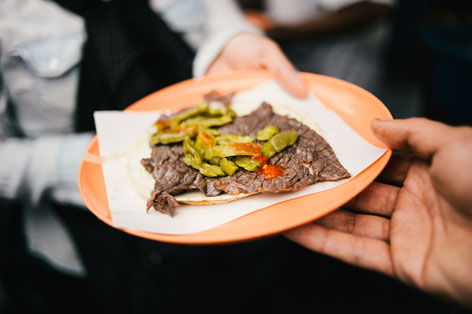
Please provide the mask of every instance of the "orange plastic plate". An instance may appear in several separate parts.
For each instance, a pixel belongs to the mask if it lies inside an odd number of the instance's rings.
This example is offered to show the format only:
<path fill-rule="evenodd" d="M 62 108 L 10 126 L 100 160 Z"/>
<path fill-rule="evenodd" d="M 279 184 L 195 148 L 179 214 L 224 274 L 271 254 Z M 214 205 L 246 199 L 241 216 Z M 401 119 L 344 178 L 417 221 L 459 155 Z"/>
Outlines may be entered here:
<path fill-rule="evenodd" d="M 342 185 L 325 191 L 279 203 L 252 213 L 211 229 L 191 234 L 173 235 L 153 233 L 130 229 L 121 229 L 134 235 L 158 241 L 189 244 L 208 244 L 227 243 L 250 240 L 275 234 L 310 222 L 340 207 L 367 187 L 378 175 L 386 165 L 392 153 L 388 150 L 383 156 L 358 175 Z M 307 73 L 301 74 L 311 92 L 315 94 L 326 107 L 334 111 L 361 136 L 370 143 L 379 147 L 385 147 L 373 134 L 370 129 L 370 123 L 373 118 L 393 118 L 387 108 L 374 96 L 360 87 L 338 79 Z M 214 90 L 224 93 L 239 92 L 255 87 L 271 78 L 264 72 L 247 71 L 223 75 L 212 76 L 184 81 L 154 93 L 140 100 L 125 110 L 132 111 L 169 110 L 175 111 L 197 104 L 207 92 Z M 95 137 L 89 146 L 80 166 L 78 181 L 80 193 L 87 207 L 102 221 L 113 227 L 101 165 L 99 161 L 98 139 Z"/>

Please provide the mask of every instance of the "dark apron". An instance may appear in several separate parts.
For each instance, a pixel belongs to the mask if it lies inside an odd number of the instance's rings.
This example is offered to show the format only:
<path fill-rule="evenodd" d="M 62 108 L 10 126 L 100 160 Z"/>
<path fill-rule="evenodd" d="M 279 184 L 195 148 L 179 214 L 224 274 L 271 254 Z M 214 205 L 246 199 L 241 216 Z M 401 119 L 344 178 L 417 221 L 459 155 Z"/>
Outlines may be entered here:
<path fill-rule="evenodd" d="M 127 107 L 137 100 L 153 92 L 177 82 L 191 78 L 191 66 L 194 53 L 182 39 L 180 35 L 169 29 L 162 19 L 149 8 L 147 1 L 142 0 L 128 1 L 83 1 L 57 0 L 65 7 L 84 17 L 87 34 L 87 40 L 84 46 L 78 97 L 76 129 L 79 131 L 94 130 L 93 115 L 94 110 L 119 110 Z"/>

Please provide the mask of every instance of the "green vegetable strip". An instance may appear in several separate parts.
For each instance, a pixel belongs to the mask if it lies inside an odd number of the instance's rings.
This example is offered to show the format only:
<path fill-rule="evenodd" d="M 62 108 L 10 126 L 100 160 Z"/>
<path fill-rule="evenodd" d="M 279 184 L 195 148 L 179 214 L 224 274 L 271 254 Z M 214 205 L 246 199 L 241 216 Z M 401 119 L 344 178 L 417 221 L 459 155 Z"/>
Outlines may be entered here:
<path fill-rule="evenodd" d="M 177 142 L 181 142 L 187 137 L 194 137 L 199 127 L 193 126 L 195 127 L 179 128 L 171 128 L 165 131 L 159 132 L 154 133 L 151 137 L 150 142 L 156 145 L 159 144 L 168 144 Z"/>
<path fill-rule="evenodd" d="M 270 158 L 276 153 L 281 151 L 287 147 L 293 145 L 296 141 L 298 137 L 298 133 L 294 131 L 284 131 L 273 136 L 264 144 L 262 148 L 262 152 L 265 157 Z"/>
<path fill-rule="evenodd" d="M 197 166 L 202 164 L 202 158 L 199 151 L 193 146 L 191 141 L 190 137 L 186 137 L 184 140 L 183 147 L 184 154 L 190 158 L 194 161 L 193 163 L 197 165 Z"/>
<path fill-rule="evenodd" d="M 221 158 L 220 161 L 220 166 L 224 172 L 228 175 L 232 176 L 239 168 L 237 167 L 235 163 L 225 158 Z"/>
<path fill-rule="evenodd" d="M 250 171 L 254 171 L 258 170 L 260 166 L 260 162 L 254 159 L 252 159 L 246 156 L 239 156 L 235 158 L 235 162 L 238 166 L 243 168 L 246 170 Z"/>
<path fill-rule="evenodd" d="M 240 136 L 229 134 L 224 134 L 217 136 L 216 139 L 218 145 L 224 145 L 234 143 L 252 143 L 254 139 L 252 137 L 248 136 Z"/>
<path fill-rule="evenodd" d="M 222 169 L 218 166 L 212 165 L 206 163 L 202 163 L 199 170 L 201 174 L 209 177 L 224 176 L 225 174 Z"/>
<path fill-rule="evenodd" d="M 267 141 L 262 147 L 262 153 L 265 157 L 270 158 L 274 156 L 277 152 L 273 146 L 272 145 L 270 141 Z"/>
<path fill-rule="evenodd" d="M 201 114 L 208 112 L 208 107 L 209 107 L 208 103 L 200 103 L 195 107 L 184 112 L 180 114 L 168 121 L 169 126 L 170 125 L 176 125 L 185 120 L 198 115 Z"/>
<path fill-rule="evenodd" d="M 259 131 L 256 138 L 259 141 L 265 141 L 269 140 L 272 136 L 278 133 L 278 129 L 274 126 L 270 125 L 272 126 L 267 126 L 267 127 Z"/>
<path fill-rule="evenodd" d="M 259 145 L 251 143 L 233 143 L 231 144 L 221 145 L 217 145 L 209 148 L 205 153 L 204 158 L 208 160 L 215 157 L 219 157 L 221 158 L 235 156 L 250 156 L 254 155 L 259 154 L 261 150 Z"/>
<path fill-rule="evenodd" d="M 195 148 L 199 150 L 202 154 L 203 155 L 208 148 L 213 146 L 217 143 L 215 137 L 208 133 L 204 132 L 200 132 L 197 136 L 195 143 Z"/>

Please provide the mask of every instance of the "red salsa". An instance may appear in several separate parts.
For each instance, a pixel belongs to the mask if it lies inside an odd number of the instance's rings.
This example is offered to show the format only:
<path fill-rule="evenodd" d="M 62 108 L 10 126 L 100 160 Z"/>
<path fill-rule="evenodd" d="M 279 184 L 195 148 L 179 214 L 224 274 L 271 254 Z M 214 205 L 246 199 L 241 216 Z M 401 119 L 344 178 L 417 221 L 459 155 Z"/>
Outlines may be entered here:
<path fill-rule="evenodd" d="M 285 168 L 279 165 L 265 164 L 261 169 L 259 172 L 263 174 L 267 180 L 272 180 L 283 175 L 285 170 Z"/>

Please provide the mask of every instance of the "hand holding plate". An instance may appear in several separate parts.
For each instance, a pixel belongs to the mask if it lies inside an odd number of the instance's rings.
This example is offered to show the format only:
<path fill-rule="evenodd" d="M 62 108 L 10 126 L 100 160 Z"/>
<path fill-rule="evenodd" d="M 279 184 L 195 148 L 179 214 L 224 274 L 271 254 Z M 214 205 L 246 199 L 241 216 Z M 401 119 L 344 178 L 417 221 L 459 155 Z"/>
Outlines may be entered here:
<path fill-rule="evenodd" d="M 392 120 L 373 120 L 372 129 L 378 138 L 391 147 L 413 155 L 396 155 L 385 169 L 380 178 L 389 184 L 375 182 L 345 206 L 348 211 L 338 210 L 311 224 L 303 226 L 286 233 L 287 237 L 315 251 L 335 257 L 351 264 L 381 272 L 430 292 L 447 296 L 468 306 L 472 306 L 472 267 L 472 175 L 472 163 L 470 157 L 472 153 L 472 127 L 455 128 L 424 119 Z"/>

